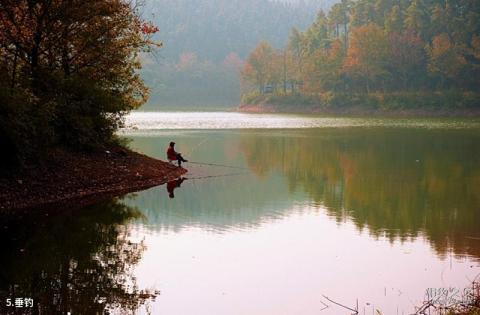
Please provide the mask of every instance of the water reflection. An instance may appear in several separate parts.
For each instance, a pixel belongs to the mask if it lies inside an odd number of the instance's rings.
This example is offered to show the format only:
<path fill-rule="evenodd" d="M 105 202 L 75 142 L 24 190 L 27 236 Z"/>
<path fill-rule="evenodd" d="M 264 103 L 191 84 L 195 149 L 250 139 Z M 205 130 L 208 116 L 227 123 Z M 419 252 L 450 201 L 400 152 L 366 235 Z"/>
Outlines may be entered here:
<path fill-rule="evenodd" d="M 412 314 L 414 305 L 421 305 L 426 288 L 448 287 L 462 288 L 477 275 L 480 261 L 480 151 L 478 130 L 427 130 L 384 128 L 324 128 L 308 130 L 238 130 L 158 132 L 147 137 L 134 137 L 133 146 L 147 154 L 163 158 L 163 148 L 173 136 L 193 161 L 229 165 L 249 169 L 249 174 L 229 177 L 213 177 L 203 180 L 192 179 L 231 172 L 215 167 L 201 167 L 187 164 L 189 180 L 182 183 L 181 190 L 173 200 L 167 197 L 163 186 L 142 192 L 127 202 L 138 207 L 145 214 L 146 220 L 135 224 L 132 228 L 150 247 L 137 269 L 138 282 L 145 286 L 157 286 L 163 293 L 151 307 L 159 313 L 186 314 L 343 314 L 342 310 L 331 303 L 328 310 L 321 311 L 327 302 L 322 294 L 349 306 L 358 304 L 362 313 L 373 314 L 377 308 L 384 314 Z"/>
<path fill-rule="evenodd" d="M 240 144 L 248 165 L 260 178 L 278 170 L 286 177 L 291 192 L 299 190 L 305 191 L 313 201 L 326 207 L 327 211 L 339 222 L 351 217 L 360 231 L 366 227 L 374 236 L 385 235 L 391 239 L 398 238 L 403 239 L 424 233 L 438 253 L 445 254 L 451 247 L 456 254 L 480 257 L 480 145 L 480 137 L 477 132 L 464 131 L 387 130 L 335 130 L 299 132 L 286 137 L 272 136 L 267 133 L 243 134 Z"/>
<path fill-rule="evenodd" d="M 180 187 L 182 183 L 187 179 L 183 177 L 177 179 L 169 181 L 166 185 L 166 187 L 168 194 L 169 198 L 175 198 L 174 191 L 176 189 Z"/>
<path fill-rule="evenodd" d="M 135 195 L 135 197 L 124 201 L 128 204 L 140 208 L 147 219 L 141 222 L 142 225 L 147 225 L 150 230 L 161 231 L 176 231 L 193 226 L 200 226 L 205 229 L 217 232 L 222 232 L 234 229 L 250 229 L 256 227 L 265 222 L 281 218 L 290 213 L 296 201 L 302 199 L 297 197 L 290 198 L 285 184 L 280 176 L 274 176 L 265 181 L 260 181 L 253 175 L 241 175 L 225 177 L 215 177 L 203 179 L 188 179 L 182 183 L 181 188 L 175 188 L 175 199 L 169 198 L 165 191 L 170 187 L 162 186 L 153 188 Z M 274 200 L 270 197 L 282 193 Z M 178 189 L 182 190 L 177 193 Z"/>
<path fill-rule="evenodd" d="M 189 171 L 185 176 L 188 180 L 182 183 L 180 194 L 175 191 L 175 199 L 166 198 L 165 191 L 168 187 L 163 186 L 154 188 L 138 193 L 135 197 L 125 201 L 129 205 L 138 207 L 147 218 L 146 223 L 151 230 L 171 230 L 176 231 L 189 226 L 201 226 L 206 229 L 221 232 L 231 229 L 247 229 L 251 227 L 257 227 L 263 222 L 283 217 L 298 203 L 302 203 L 305 198 L 304 193 L 289 194 L 283 174 L 272 174 L 267 178 L 260 179 L 249 171 L 186 163 L 186 167 Z M 193 161 L 224 164 L 241 168 L 245 167 L 244 153 L 240 149 L 239 142 L 241 133 L 229 131 L 207 132 L 176 132 L 174 136 L 169 131 L 155 137 L 133 137 L 132 148 L 148 155 L 164 159 L 165 153 L 164 148 L 173 137 L 176 141 L 180 151 L 187 153 Z"/>
<path fill-rule="evenodd" d="M 111 200 L 85 209 L 72 211 L 65 209 L 60 213 L 40 213 L 9 217 L 2 216 L 0 235 L 2 254 L 0 260 L 0 294 L 2 301 L 0 308 L 2 314 L 19 312 L 18 308 L 7 307 L 3 301 L 10 297 L 14 302 L 16 298 L 33 298 L 34 308 L 21 308 L 22 313 L 43 314 L 102 314 L 110 312 L 120 312 L 133 311 L 155 297 L 156 292 L 140 291 L 132 274 L 132 269 L 140 259 L 145 249 L 143 242 L 132 242 L 129 238 L 129 233 L 124 225 L 128 222 L 141 217 L 140 212 L 115 200 Z"/>
<path fill-rule="evenodd" d="M 347 129 L 343 128 L 325 129 L 196 132 L 178 133 L 185 152 L 196 143 L 203 142 L 191 156 L 196 159 L 248 168 L 253 175 L 184 182 L 181 196 L 170 203 L 154 189 L 140 194 L 131 204 L 139 207 L 145 214 L 152 229 L 177 229 L 187 226 L 198 225 L 220 231 L 250 227 L 306 209 L 294 205 L 307 205 L 308 210 L 325 211 L 340 224 L 351 219 L 360 231 L 365 229 L 375 238 L 384 235 L 392 241 L 396 239 L 403 240 L 424 236 L 441 256 L 452 250 L 457 254 L 480 257 L 480 136 L 477 130 L 436 130 L 359 128 Z M 151 155 L 163 157 L 163 144 L 171 135 L 134 139 L 135 147 Z M 215 168 L 202 169 L 190 167 L 189 176 L 195 177 L 202 172 L 209 174 L 222 171 Z"/>

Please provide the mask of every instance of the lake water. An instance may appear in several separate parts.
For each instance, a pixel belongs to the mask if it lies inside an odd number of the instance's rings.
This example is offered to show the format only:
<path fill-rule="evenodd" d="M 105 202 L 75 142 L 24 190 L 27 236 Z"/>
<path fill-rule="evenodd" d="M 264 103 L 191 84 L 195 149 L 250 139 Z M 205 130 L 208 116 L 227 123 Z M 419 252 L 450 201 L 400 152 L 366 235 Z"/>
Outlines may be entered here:
<path fill-rule="evenodd" d="M 352 314 L 334 302 L 358 309 L 360 314 L 410 314 L 436 289 L 449 289 L 450 301 L 459 300 L 463 291 L 480 273 L 480 120 L 326 118 L 289 115 L 263 115 L 231 113 L 133 113 L 127 120 L 127 128 L 121 133 L 132 140 L 130 146 L 137 151 L 163 159 L 166 146 L 173 139 L 178 149 L 192 162 L 185 165 L 190 172 L 181 180 L 79 210 L 67 211 L 24 221 L 5 222 L 3 234 L 10 240 L 2 258 L 2 290 L 14 287 L 18 295 L 31 296 L 48 310 L 77 313 L 127 310 L 143 314 Z"/>

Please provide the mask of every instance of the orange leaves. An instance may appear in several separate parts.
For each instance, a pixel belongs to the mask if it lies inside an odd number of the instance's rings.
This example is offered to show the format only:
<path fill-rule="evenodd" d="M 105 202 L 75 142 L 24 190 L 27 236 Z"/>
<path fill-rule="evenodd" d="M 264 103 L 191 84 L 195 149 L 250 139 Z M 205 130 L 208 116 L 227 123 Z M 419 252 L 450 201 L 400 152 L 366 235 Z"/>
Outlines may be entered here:
<path fill-rule="evenodd" d="M 424 52 L 424 44 L 420 37 L 413 30 L 408 30 L 401 33 L 395 32 L 390 33 L 389 39 L 389 43 L 390 53 L 392 57 L 392 61 L 397 62 L 399 66 L 407 66 L 412 63 L 417 64 L 423 62 Z"/>
<path fill-rule="evenodd" d="M 273 55 L 273 49 L 268 42 L 262 40 L 250 54 L 247 59 L 247 62 L 253 66 L 253 67 L 257 68 L 262 65 L 267 65 L 270 61 Z"/>
<path fill-rule="evenodd" d="M 360 53 L 356 51 L 358 50 L 358 46 L 354 46 L 354 48 L 353 49 L 351 45 L 349 49 L 348 48 L 348 53 L 344 61 L 343 66 L 344 71 L 348 73 L 348 72 L 353 71 L 360 65 L 360 57 L 359 59 Z"/>
<path fill-rule="evenodd" d="M 385 73 L 385 68 L 387 64 L 388 50 L 388 42 L 384 32 L 378 25 L 371 23 L 370 24 L 353 29 L 351 35 L 349 48 L 343 65 L 344 71 L 348 74 L 358 75 L 365 78 L 368 86 L 368 80 L 372 80 L 376 77 Z"/>
<path fill-rule="evenodd" d="M 29 12 L 29 10 L 26 1 L 19 1 L 17 2 L 7 1 L 0 3 L 0 38 L 2 45 L 0 46 L 8 46 L 7 43 L 11 42 L 15 42 L 26 49 L 31 47 L 31 42 L 34 30 L 36 26 L 37 22 Z"/>
<path fill-rule="evenodd" d="M 343 45 L 341 41 L 337 39 L 338 40 L 335 40 L 331 43 L 330 48 L 328 51 L 328 55 L 329 59 L 333 59 L 337 58 L 343 54 Z"/>
<path fill-rule="evenodd" d="M 342 69 L 342 63 L 344 59 L 344 51 L 342 42 L 338 39 L 331 41 L 328 47 L 324 48 L 320 47 L 311 53 L 306 59 L 303 67 L 302 76 L 304 84 L 303 90 L 306 92 L 315 93 L 325 92 L 336 88 L 339 84 L 339 79 Z"/>
<path fill-rule="evenodd" d="M 142 34 L 147 35 L 152 35 L 158 32 L 159 31 L 158 27 L 157 27 L 150 22 L 143 22 L 140 27 Z"/>
<path fill-rule="evenodd" d="M 402 71 L 414 72 L 416 68 L 421 67 L 421 65 L 425 63 L 425 58 L 424 43 L 418 34 L 412 30 L 406 30 L 401 33 L 395 32 L 390 33 L 389 38 L 389 45 L 390 63 Z"/>
<path fill-rule="evenodd" d="M 385 34 L 381 28 L 373 23 L 369 24 L 352 30 L 352 33 L 350 41 L 350 48 L 348 51 L 347 56 L 361 63 L 374 63 L 384 59 L 387 53 L 387 47 L 388 45 Z"/>
<path fill-rule="evenodd" d="M 473 54 L 475 58 L 480 60 L 480 37 L 476 35 L 475 34 L 472 38 L 471 44 L 472 48 L 472 54 Z"/>
<path fill-rule="evenodd" d="M 432 42 L 431 51 L 432 55 L 439 55 L 444 54 L 454 47 L 449 39 L 447 34 L 443 33 L 433 38 Z"/>
<path fill-rule="evenodd" d="M 136 106 L 140 103 L 134 100 L 144 100 L 146 95 L 145 88 L 135 70 L 139 68 L 138 53 L 160 45 L 150 40 L 158 30 L 157 26 L 142 19 L 128 1 L 108 0 L 77 0 L 73 1 L 61 0 L 39 0 L 35 1 L 19 0 L 1 0 L 0 5 L 0 62 L 5 60 L 3 67 L 8 69 L 12 78 L 20 74 L 34 78 L 24 78 L 21 82 L 38 82 L 41 75 L 47 75 L 62 77 L 77 76 L 97 82 L 107 89 L 124 95 L 126 102 Z"/>
<path fill-rule="evenodd" d="M 228 54 L 223 61 L 223 66 L 229 68 L 237 69 L 241 69 L 244 65 L 244 61 L 239 57 L 237 53 L 233 52 L 232 52 Z"/>
<path fill-rule="evenodd" d="M 267 84 L 269 80 L 275 80 L 276 69 L 275 68 L 275 61 L 276 55 L 274 50 L 267 41 L 261 41 L 256 47 L 249 55 L 246 62 L 241 72 L 243 83 L 248 83 L 256 85 L 260 88 Z"/>
<path fill-rule="evenodd" d="M 444 82 L 448 79 L 454 79 L 460 72 L 467 63 L 463 55 L 464 47 L 456 45 L 452 42 L 447 34 L 443 33 L 434 37 L 431 45 L 427 47 L 427 52 L 430 58 L 430 61 L 428 65 L 428 69 L 431 74 L 439 76 Z"/>

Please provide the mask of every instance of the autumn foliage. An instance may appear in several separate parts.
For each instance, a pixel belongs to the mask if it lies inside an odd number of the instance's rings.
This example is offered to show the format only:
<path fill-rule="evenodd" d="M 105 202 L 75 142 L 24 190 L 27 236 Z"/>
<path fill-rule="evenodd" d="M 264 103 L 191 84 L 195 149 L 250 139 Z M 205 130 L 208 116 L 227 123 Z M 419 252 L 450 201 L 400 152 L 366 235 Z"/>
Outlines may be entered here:
<path fill-rule="evenodd" d="M 289 87 L 287 94 L 308 96 L 331 95 L 344 95 L 344 100 L 361 95 L 371 96 L 376 95 L 382 99 L 389 98 L 393 95 L 420 93 L 438 95 L 447 91 L 455 91 L 456 95 L 477 95 L 480 84 L 480 5 L 478 1 L 466 0 L 440 1 L 408 0 L 404 1 L 380 0 L 344 0 L 332 6 L 328 14 L 320 11 L 315 22 L 304 32 L 293 29 L 288 43 L 283 49 L 264 50 L 268 43 L 262 42 L 252 51 L 245 64 L 242 79 L 251 90 L 257 89 L 260 94 L 286 95 L 285 85 Z M 263 89 L 265 85 L 275 87 L 273 92 Z M 283 74 L 278 80 L 278 73 Z M 261 73 L 262 80 L 257 79 Z"/>
<path fill-rule="evenodd" d="M 148 91 L 136 71 L 140 66 L 137 55 L 153 45 L 159 45 L 151 40 L 151 36 L 159 30 L 153 25 L 141 19 L 136 8 L 129 1 L 117 0 L 2 0 L 0 6 L 0 143 L 6 149 L 10 161 L 20 161 L 37 156 L 49 148 L 60 146 L 79 148 L 101 147 L 113 141 L 115 131 L 121 123 L 123 115 L 128 111 L 139 106 L 147 99 Z"/>

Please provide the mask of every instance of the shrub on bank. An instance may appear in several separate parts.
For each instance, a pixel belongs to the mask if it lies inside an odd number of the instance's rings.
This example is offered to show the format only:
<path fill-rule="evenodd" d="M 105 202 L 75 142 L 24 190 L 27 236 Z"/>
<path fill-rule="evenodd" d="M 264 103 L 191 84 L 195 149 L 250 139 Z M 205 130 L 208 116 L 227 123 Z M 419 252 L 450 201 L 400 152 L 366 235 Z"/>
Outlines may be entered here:
<path fill-rule="evenodd" d="M 131 107 L 120 96 L 101 89 L 93 83 L 78 78 L 77 80 L 68 80 L 57 83 L 58 89 L 53 97 L 46 101 L 34 96 L 28 89 L 24 90 L 18 89 L 14 92 L 0 84 L 0 144 L 2 148 L 1 163 L 2 167 L 15 166 L 21 166 L 26 162 L 42 159 L 48 154 L 48 149 L 58 146 L 75 150 L 90 150 L 109 145 L 118 144 L 115 132 L 122 124 L 124 115 Z"/>
<path fill-rule="evenodd" d="M 265 96 L 261 94 L 257 91 L 253 91 L 246 93 L 241 96 L 241 103 L 243 104 L 247 104 L 256 105 L 263 101 L 265 98 Z"/>

